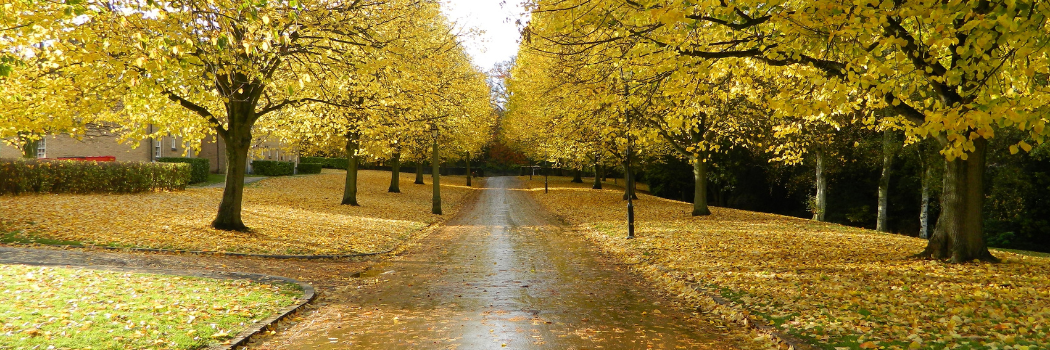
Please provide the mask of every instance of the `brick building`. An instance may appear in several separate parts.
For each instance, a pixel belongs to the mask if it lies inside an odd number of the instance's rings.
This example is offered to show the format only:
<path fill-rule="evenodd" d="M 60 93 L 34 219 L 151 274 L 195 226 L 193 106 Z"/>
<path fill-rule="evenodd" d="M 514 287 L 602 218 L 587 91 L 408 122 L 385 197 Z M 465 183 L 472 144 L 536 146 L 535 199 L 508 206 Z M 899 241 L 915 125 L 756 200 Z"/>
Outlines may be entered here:
<path fill-rule="evenodd" d="M 214 135 L 209 136 L 198 145 L 187 149 L 181 138 L 168 136 L 155 139 L 151 138 L 140 141 L 137 148 L 133 148 L 132 142 L 120 143 L 116 134 L 102 127 L 90 126 L 81 140 L 67 135 L 47 135 L 37 144 L 37 158 L 53 158 L 114 156 L 117 161 L 134 161 L 151 162 L 162 157 L 193 157 L 209 159 L 212 173 L 223 173 L 226 169 L 225 146 L 223 141 Z M 269 160 L 298 161 L 297 152 L 287 152 L 281 142 L 268 141 L 264 138 L 257 138 L 249 155 L 250 159 L 258 160 L 263 159 Z M 22 158 L 22 150 L 0 142 L 0 158 Z"/>

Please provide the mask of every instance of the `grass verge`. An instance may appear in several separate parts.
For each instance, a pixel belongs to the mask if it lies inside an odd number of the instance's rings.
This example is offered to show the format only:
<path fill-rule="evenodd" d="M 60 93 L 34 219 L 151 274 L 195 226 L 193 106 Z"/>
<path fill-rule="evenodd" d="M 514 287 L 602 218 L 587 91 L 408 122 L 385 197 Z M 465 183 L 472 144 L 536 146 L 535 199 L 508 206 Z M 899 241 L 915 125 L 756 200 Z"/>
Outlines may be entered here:
<path fill-rule="evenodd" d="M 413 185 L 414 174 L 402 174 L 400 185 L 401 193 L 388 193 L 390 173 L 381 171 L 359 171 L 358 206 L 340 205 L 346 171 L 327 170 L 318 175 L 271 178 L 245 187 L 242 217 L 251 232 L 229 232 L 209 228 L 224 190 L 220 188 L 192 188 L 181 192 L 120 195 L 87 195 L 53 194 L 2 197 L 3 204 L 0 209 L 0 233 L 23 232 L 18 235 L 40 240 L 80 242 L 100 246 L 137 247 L 289 255 L 312 254 L 348 254 L 386 251 L 419 230 L 443 218 L 431 213 L 431 185 Z M 444 176 L 442 198 L 446 216 L 452 216 L 466 195 L 476 189 L 463 186 L 464 177 Z"/>
<path fill-rule="evenodd" d="M 0 348 L 24 349 L 39 348 L 92 348 L 96 349 L 143 348 L 195 349 L 222 342 L 253 324 L 296 302 L 303 293 L 296 284 L 262 284 L 239 280 L 220 280 L 95 270 L 15 265 L 0 265 L 0 343 Z"/>
<path fill-rule="evenodd" d="M 216 174 L 210 173 L 207 178 L 204 182 L 191 185 L 190 187 L 203 187 L 221 183 L 225 182 L 225 174 Z"/>
<path fill-rule="evenodd" d="M 542 179 L 526 182 L 531 194 L 549 210 L 582 229 L 605 250 L 621 258 L 667 290 L 691 300 L 703 308 L 731 319 L 755 317 L 826 349 L 1050 349 L 1050 259 L 995 251 L 1004 262 L 997 264 L 977 263 L 957 264 L 907 259 L 924 248 L 925 240 L 784 216 L 713 207 L 711 217 L 691 217 L 691 204 L 644 195 L 636 203 L 636 239 L 627 241 L 626 207 L 620 190 L 591 190 L 589 184 L 571 184 L 568 178 L 551 178 L 551 192 L 544 195 Z M 737 307 L 721 307 L 708 296 L 717 295 L 733 302 Z"/>

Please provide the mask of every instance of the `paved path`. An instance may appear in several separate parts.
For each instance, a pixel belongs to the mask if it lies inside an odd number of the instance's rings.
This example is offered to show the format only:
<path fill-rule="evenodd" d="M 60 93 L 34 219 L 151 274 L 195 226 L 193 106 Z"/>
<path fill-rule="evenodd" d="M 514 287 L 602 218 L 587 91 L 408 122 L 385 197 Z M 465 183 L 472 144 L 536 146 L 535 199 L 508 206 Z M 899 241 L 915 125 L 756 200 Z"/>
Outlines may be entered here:
<path fill-rule="evenodd" d="M 594 248 L 576 235 L 566 231 L 518 187 L 514 177 L 489 178 L 481 197 L 407 254 L 375 266 L 361 274 L 356 284 L 350 284 L 329 296 L 328 302 L 303 318 L 303 322 L 280 331 L 277 336 L 266 340 L 255 348 L 324 349 L 399 349 L 403 348 L 516 349 L 729 349 L 750 346 L 740 335 L 731 336 L 685 312 L 617 264 L 594 252 Z"/>

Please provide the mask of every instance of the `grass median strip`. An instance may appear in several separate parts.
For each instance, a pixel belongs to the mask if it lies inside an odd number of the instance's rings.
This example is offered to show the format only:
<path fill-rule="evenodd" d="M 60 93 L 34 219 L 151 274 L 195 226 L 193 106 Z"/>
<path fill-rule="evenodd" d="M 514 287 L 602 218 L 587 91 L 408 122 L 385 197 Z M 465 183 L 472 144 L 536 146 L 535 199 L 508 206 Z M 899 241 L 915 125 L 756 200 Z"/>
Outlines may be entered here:
<path fill-rule="evenodd" d="M 591 190 L 589 184 L 571 184 L 568 178 L 551 178 L 551 192 L 544 195 L 542 178 L 527 183 L 533 196 L 548 209 L 587 230 L 602 248 L 635 265 L 667 290 L 704 304 L 704 299 L 690 288 L 693 281 L 742 306 L 744 310 L 786 331 L 830 349 L 1050 349 L 1050 259 L 1004 252 L 993 252 L 1004 261 L 998 264 L 979 263 L 957 264 L 907 259 L 924 248 L 925 240 L 784 216 L 713 207 L 711 217 L 690 217 L 691 204 L 644 195 L 635 203 L 638 240 L 627 240 L 626 205 L 619 190 Z"/>
<path fill-rule="evenodd" d="M 222 342 L 255 323 L 296 302 L 303 292 L 295 284 L 263 284 L 240 280 L 222 280 L 84 269 L 28 266 L 22 265 L 0 265 L 0 348 L 26 349 L 31 348 L 155 348 L 194 349 Z"/>
<path fill-rule="evenodd" d="M 340 205 L 345 177 L 344 171 L 327 170 L 321 175 L 272 178 L 246 187 L 244 194 L 243 222 L 253 230 L 247 233 L 216 230 L 209 226 L 215 215 L 223 190 L 219 188 L 192 188 L 181 192 L 120 195 L 80 195 L 58 194 L 4 196 L 0 212 L 0 237 L 11 243 L 28 240 L 79 242 L 92 245 L 287 255 L 329 255 L 377 252 L 389 250 L 411 234 L 439 220 L 441 216 L 431 214 L 431 185 L 412 185 L 414 174 L 402 174 L 401 193 L 387 193 L 391 173 L 382 171 L 360 171 L 359 178 L 358 206 Z M 466 182 L 463 178 L 450 177 L 441 188 L 447 216 L 474 189 L 458 185 Z"/>

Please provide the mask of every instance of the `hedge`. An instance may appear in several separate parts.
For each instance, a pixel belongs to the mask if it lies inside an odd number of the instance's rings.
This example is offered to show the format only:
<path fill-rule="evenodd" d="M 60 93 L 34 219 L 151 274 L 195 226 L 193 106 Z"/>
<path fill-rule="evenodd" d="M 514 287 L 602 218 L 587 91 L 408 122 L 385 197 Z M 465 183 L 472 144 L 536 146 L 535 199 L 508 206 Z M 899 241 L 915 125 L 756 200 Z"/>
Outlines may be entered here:
<path fill-rule="evenodd" d="M 210 160 L 206 158 L 192 158 L 170 157 L 162 157 L 157 159 L 158 162 L 173 163 L 190 163 L 192 176 L 191 177 L 190 183 L 199 183 L 207 181 L 210 173 Z"/>
<path fill-rule="evenodd" d="M 186 164 L 132 162 L 107 162 L 60 160 L 10 159 L 0 159 L 0 194 L 45 193 L 131 193 L 151 191 L 163 191 L 184 190 L 191 178 L 191 166 Z"/>
<path fill-rule="evenodd" d="M 298 163 L 298 174 L 317 174 L 321 173 L 322 168 L 322 164 L 318 163 Z"/>
<path fill-rule="evenodd" d="M 271 161 L 257 160 L 252 162 L 252 166 L 253 174 L 268 176 L 279 176 L 292 175 L 294 172 L 294 162 L 278 161 Z"/>
<path fill-rule="evenodd" d="M 314 157 L 300 157 L 300 163 L 316 163 L 321 164 L 323 168 L 336 169 L 346 170 L 348 166 L 348 162 L 346 158 L 336 158 Z"/>

